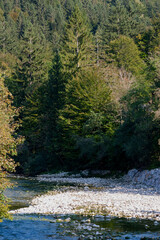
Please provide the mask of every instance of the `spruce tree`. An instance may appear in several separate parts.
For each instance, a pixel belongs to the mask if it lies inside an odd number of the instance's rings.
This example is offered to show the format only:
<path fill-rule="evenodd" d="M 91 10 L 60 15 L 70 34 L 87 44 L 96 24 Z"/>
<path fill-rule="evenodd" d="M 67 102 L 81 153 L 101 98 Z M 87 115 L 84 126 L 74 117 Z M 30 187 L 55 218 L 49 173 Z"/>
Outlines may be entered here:
<path fill-rule="evenodd" d="M 93 50 L 92 36 L 90 30 L 88 26 L 88 23 L 86 19 L 83 15 L 83 14 L 77 6 L 76 6 L 74 11 L 70 17 L 67 25 L 65 31 L 65 35 L 63 43 L 61 52 L 62 62 L 64 64 L 66 71 L 70 72 L 71 73 L 75 73 L 78 69 L 82 69 L 87 67 L 91 65 L 95 62 L 95 60 L 92 54 Z"/>
<path fill-rule="evenodd" d="M 117 38 L 121 35 L 129 36 L 134 38 L 140 33 L 144 32 L 145 28 L 147 25 L 149 21 L 147 19 L 144 14 L 145 10 L 142 4 L 139 2 L 132 0 L 124 1 L 126 0 L 116 0 L 111 2 L 113 3 L 110 5 L 109 12 L 108 21 L 106 21 L 104 29 L 104 40 L 106 43 Z"/>
<path fill-rule="evenodd" d="M 146 10 L 144 5 L 140 2 L 142 1 L 129 0 L 127 1 L 123 0 L 123 3 L 127 11 L 128 17 L 128 28 L 127 32 L 128 32 L 127 36 L 129 36 L 133 38 L 135 38 L 139 33 L 143 33 L 147 27 L 149 24 L 150 26 L 150 20 L 146 14 Z"/>
<path fill-rule="evenodd" d="M 110 6 L 108 20 L 105 24 L 104 29 L 104 42 L 107 43 L 112 40 L 116 39 L 117 38 L 121 35 L 128 35 L 128 29 L 129 23 L 127 11 L 123 4 L 121 0 L 119 1 L 115 1 L 115 4 L 114 4 Z"/>
<path fill-rule="evenodd" d="M 6 53 L 8 52 L 12 54 L 16 54 L 17 52 L 18 46 L 17 48 L 18 42 L 16 30 L 16 25 L 12 18 L 9 15 L 6 21 L 4 17 L 4 12 L 0 9 L 1 10 L 0 13 L 0 51 L 4 52 L 2 53 Z"/>
<path fill-rule="evenodd" d="M 59 123 L 59 113 L 62 108 L 63 108 L 65 100 L 65 89 L 66 77 L 63 72 L 63 68 L 60 57 L 58 53 L 56 53 L 55 57 L 54 57 L 51 70 L 49 72 L 49 77 L 48 82 L 46 87 L 46 91 L 44 94 L 44 103 L 42 103 L 43 107 L 43 112 L 41 120 L 42 130 L 42 139 L 43 143 L 44 151 L 47 152 L 48 158 L 48 165 L 51 167 L 57 167 L 63 164 L 62 155 L 63 136 L 63 132 L 61 127 Z"/>
<path fill-rule="evenodd" d="M 26 161 L 26 171 L 27 174 L 29 172 L 27 164 L 30 158 L 38 152 L 41 147 L 42 143 L 40 137 L 39 131 L 40 131 L 39 119 L 41 111 L 41 102 L 42 94 L 41 89 L 44 84 L 48 78 L 48 72 L 50 61 L 48 52 L 46 42 L 42 34 L 42 36 L 39 35 L 33 25 L 29 22 L 27 27 L 25 30 L 23 37 L 21 41 L 21 50 L 15 71 L 12 76 L 12 79 L 7 81 L 9 88 L 13 94 L 14 98 L 14 105 L 20 108 L 20 113 L 19 117 L 21 121 L 21 126 L 17 131 L 25 137 L 24 150 L 25 150 L 22 154 L 18 155 L 23 157 L 19 159 L 22 165 L 22 169 L 24 166 L 24 161 Z M 26 155 L 28 157 L 26 160 Z M 28 149 L 26 153 L 26 149 Z"/>
<path fill-rule="evenodd" d="M 36 30 L 31 23 L 28 23 L 28 26 L 25 31 L 23 37 L 21 41 L 21 49 L 17 63 L 17 67 L 14 74 L 13 75 L 13 80 L 8 83 L 11 90 L 11 91 L 15 97 L 14 101 L 16 106 L 22 106 L 25 104 L 26 98 L 32 96 L 32 95 L 41 85 L 47 78 L 47 74 L 49 66 L 49 59 L 46 59 L 47 53 L 45 43 L 45 39 L 40 37 L 37 32 Z"/>
<path fill-rule="evenodd" d="M 103 29 L 99 26 L 96 32 L 94 37 L 95 45 L 95 49 L 96 61 L 96 65 L 99 66 L 104 66 L 104 61 L 106 58 L 105 53 L 106 55 L 105 50 L 105 48 L 103 38 Z"/>

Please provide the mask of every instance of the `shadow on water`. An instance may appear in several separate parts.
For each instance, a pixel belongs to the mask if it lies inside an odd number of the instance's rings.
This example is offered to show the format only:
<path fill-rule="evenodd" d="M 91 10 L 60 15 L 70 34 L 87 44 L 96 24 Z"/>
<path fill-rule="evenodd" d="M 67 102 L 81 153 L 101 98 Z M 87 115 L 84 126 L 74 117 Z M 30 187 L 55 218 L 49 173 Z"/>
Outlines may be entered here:
<path fill-rule="evenodd" d="M 13 221 L 5 220 L 0 225 L 0 240 L 43 240 L 47 239 L 68 240 L 75 240 L 82 239 L 80 240 L 95 239 L 131 239 L 135 240 L 146 239 L 156 239 L 160 240 L 160 223 L 156 224 L 155 225 L 155 221 L 130 219 L 130 220 L 123 218 L 117 218 L 109 216 L 104 217 L 100 216 L 91 217 L 75 215 L 41 215 L 34 214 L 30 215 L 14 215 Z M 35 196 L 43 194 L 50 190 L 58 190 L 60 189 L 65 191 L 69 186 L 74 189 L 79 189 L 79 186 L 68 184 L 56 184 L 43 182 L 39 182 L 35 180 L 21 179 L 10 179 L 13 183 L 17 182 L 16 186 L 12 189 L 8 189 L 6 192 L 7 197 L 12 198 L 11 209 L 16 209 L 25 206 L 29 206 L 29 203 Z"/>

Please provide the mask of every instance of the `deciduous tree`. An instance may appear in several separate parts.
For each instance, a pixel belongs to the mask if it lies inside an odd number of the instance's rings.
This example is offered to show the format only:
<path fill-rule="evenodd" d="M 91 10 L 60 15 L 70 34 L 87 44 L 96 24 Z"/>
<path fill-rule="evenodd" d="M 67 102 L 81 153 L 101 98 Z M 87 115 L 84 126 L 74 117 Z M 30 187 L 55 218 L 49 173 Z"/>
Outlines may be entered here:
<path fill-rule="evenodd" d="M 4 218 L 9 217 L 8 210 L 7 200 L 4 196 L 3 193 L 6 188 L 10 185 L 8 181 L 5 177 L 7 172 L 11 172 L 15 170 L 15 164 L 12 158 L 16 153 L 16 148 L 17 142 L 15 138 L 14 137 L 14 133 L 17 126 L 17 125 L 14 121 L 14 116 L 16 115 L 16 111 L 14 107 L 12 105 L 12 95 L 4 85 L 4 79 L 0 73 L 0 221 Z"/>

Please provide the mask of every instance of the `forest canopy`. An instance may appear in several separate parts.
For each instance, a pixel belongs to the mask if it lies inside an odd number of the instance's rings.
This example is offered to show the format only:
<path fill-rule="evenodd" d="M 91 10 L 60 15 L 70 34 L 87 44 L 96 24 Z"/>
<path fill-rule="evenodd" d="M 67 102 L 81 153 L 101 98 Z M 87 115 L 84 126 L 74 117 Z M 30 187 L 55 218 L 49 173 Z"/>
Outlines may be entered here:
<path fill-rule="evenodd" d="M 160 5 L 158 0 L 106 0 L 64 0 L 0 0 L 0 55 L 1 87 L 6 98 L 0 98 L 1 104 L 0 127 L 2 135 L 0 145 L 0 167 L 9 170 L 13 170 L 12 161 L 8 157 L 14 154 L 17 138 L 24 138 L 23 142 L 17 148 L 17 153 L 14 157 L 14 161 L 20 163 L 17 172 L 29 175 L 33 175 L 44 172 L 64 170 L 95 169 L 105 169 L 126 171 L 132 168 L 149 168 L 160 166 L 160 74 L 159 70 L 160 52 Z M 7 167 L 3 167 L 7 158 Z"/>

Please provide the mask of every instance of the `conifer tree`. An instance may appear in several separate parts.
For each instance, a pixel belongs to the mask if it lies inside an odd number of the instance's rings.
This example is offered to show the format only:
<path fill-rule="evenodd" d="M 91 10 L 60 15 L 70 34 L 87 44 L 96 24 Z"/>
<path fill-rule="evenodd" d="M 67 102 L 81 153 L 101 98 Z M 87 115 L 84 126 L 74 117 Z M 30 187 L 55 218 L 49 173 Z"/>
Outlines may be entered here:
<path fill-rule="evenodd" d="M 83 15 L 83 14 L 77 6 L 76 6 L 74 11 L 70 17 L 65 31 L 66 33 L 64 38 L 64 42 L 62 46 L 61 54 L 62 58 L 62 63 L 64 64 L 66 71 L 71 72 L 69 73 L 74 73 L 79 69 L 85 68 L 93 64 L 94 62 L 94 58 L 92 55 L 93 50 L 92 37 L 90 30 L 88 26 L 88 23 L 86 19 Z"/>
<path fill-rule="evenodd" d="M 105 48 L 103 38 L 103 29 L 99 26 L 96 32 L 94 37 L 95 41 L 95 49 L 96 61 L 96 65 L 99 66 L 103 65 L 104 67 L 104 61 L 106 57 L 105 54 L 106 54 L 105 52 Z"/>
<path fill-rule="evenodd" d="M 39 119 L 41 108 L 41 103 L 40 99 L 42 98 L 41 87 L 44 86 L 44 82 L 47 81 L 48 75 L 48 71 L 50 60 L 50 54 L 48 54 L 47 43 L 45 47 L 45 39 L 38 35 L 37 31 L 29 21 L 27 28 L 25 30 L 24 35 L 21 41 L 22 46 L 18 61 L 17 62 L 17 66 L 13 74 L 12 79 L 7 81 L 9 88 L 13 94 L 14 98 L 14 105 L 20 108 L 20 112 L 19 117 L 21 120 L 21 126 L 18 132 L 22 134 L 25 138 L 24 149 L 28 149 L 28 158 L 37 152 L 37 149 L 41 148 L 42 143 L 40 137 L 39 131 L 40 131 Z M 20 156 L 24 156 L 19 160 L 22 164 L 22 168 L 24 167 L 23 162 L 25 159 L 26 151 Z"/>
<path fill-rule="evenodd" d="M 144 9 L 143 5 L 139 2 L 132 0 L 124 1 L 126 0 L 115 0 L 111 5 L 109 11 L 109 13 L 108 22 L 105 23 L 104 32 L 104 40 L 106 43 L 117 38 L 121 35 L 129 36 L 131 37 L 135 37 L 140 33 L 144 32 L 145 28 L 146 27 L 148 22 L 147 19 L 144 14 L 145 9 Z"/>
<path fill-rule="evenodd" d="M 17 63 L 17 67 L 15 72 L 13 76 L 12 82 L 8 83 L 11 90 L 11 91 L 15 97 L 14 101 L 16 106 L 23 106 L 26 100 L 26 97 L 30 97 L 41 85 L 47 78 L 47 74 L 49 66 L 49 63 L 50 59 L 46 59 L 47 53 L 47 46 L 43 45 L 46 43 L 44 38 L 41 38 L 38 34 L 36 30 L 31 23 L 28 23 L 28 26 L 25 31 L 23 37 L 21 41 L 21 50 L 19 55 L 19 59 Z"/>
<path fill-rule="evenodd" d="M 121 35 L 128 35 L 128 28 L 129 24 L 127 11 L 123 4 L 121 0 L 119 1 L 115 1 L 115 4 L 111 5 L 109 11 L 109 15 L 108 20 L 105 24 L 104 29 L 104 42 L 107 43 L 112 40 L 116 39 L 117 38 Z"/>
<path fill-rule="evenodd" d="M 123 3 L 127 11 L 128 17 L 128 32 L 127 36 L 134 38 L 139 34 L 137 33 L 143 33 L 147 27 L 149 24 L 150 26 L 150 19 L 146 15 L 146 11 L 145 7 L 142 3 L 141 1 L 129 0 L 127 1 L 123 0 Z"/>
<path fill-rule="evenodd" d="M 9 16 L 6 21 L 4 17 L 4 13 L 0 8 L 0 51 L 4 52 L 2 53 L 7 53 L 7 52 L 16 54 L 17 53 L 17 49 L 18 47 L 16 46 L 18 42 L 16 30 L 16 25 L 14 21 L 12 20 L 10 16 Z"/>
<path fill-rule="evenodd" d="M 63 135 L 62 130 L 59 124 L 59 111 L 63 108 L 65 100 L 65 89 L 66 77 L 63 72 L 63 68 L 60 57 L 58 53 L 56 53 L 55 57 L 54 57 L 51 70 L 49 72 L 49 78 L 46 89 L 43 106 L 44 106 L 43 114 L 41 119 L 42 121 L 42 137 L 43 141 L 44 151 L 47 151 L 47 155 L 49 156 L 49 160 L 48 164 L 53 167 L 53 166 L 56 167 L 56 165 L 63 164 L 61 151 L 62 152 Z"/>

